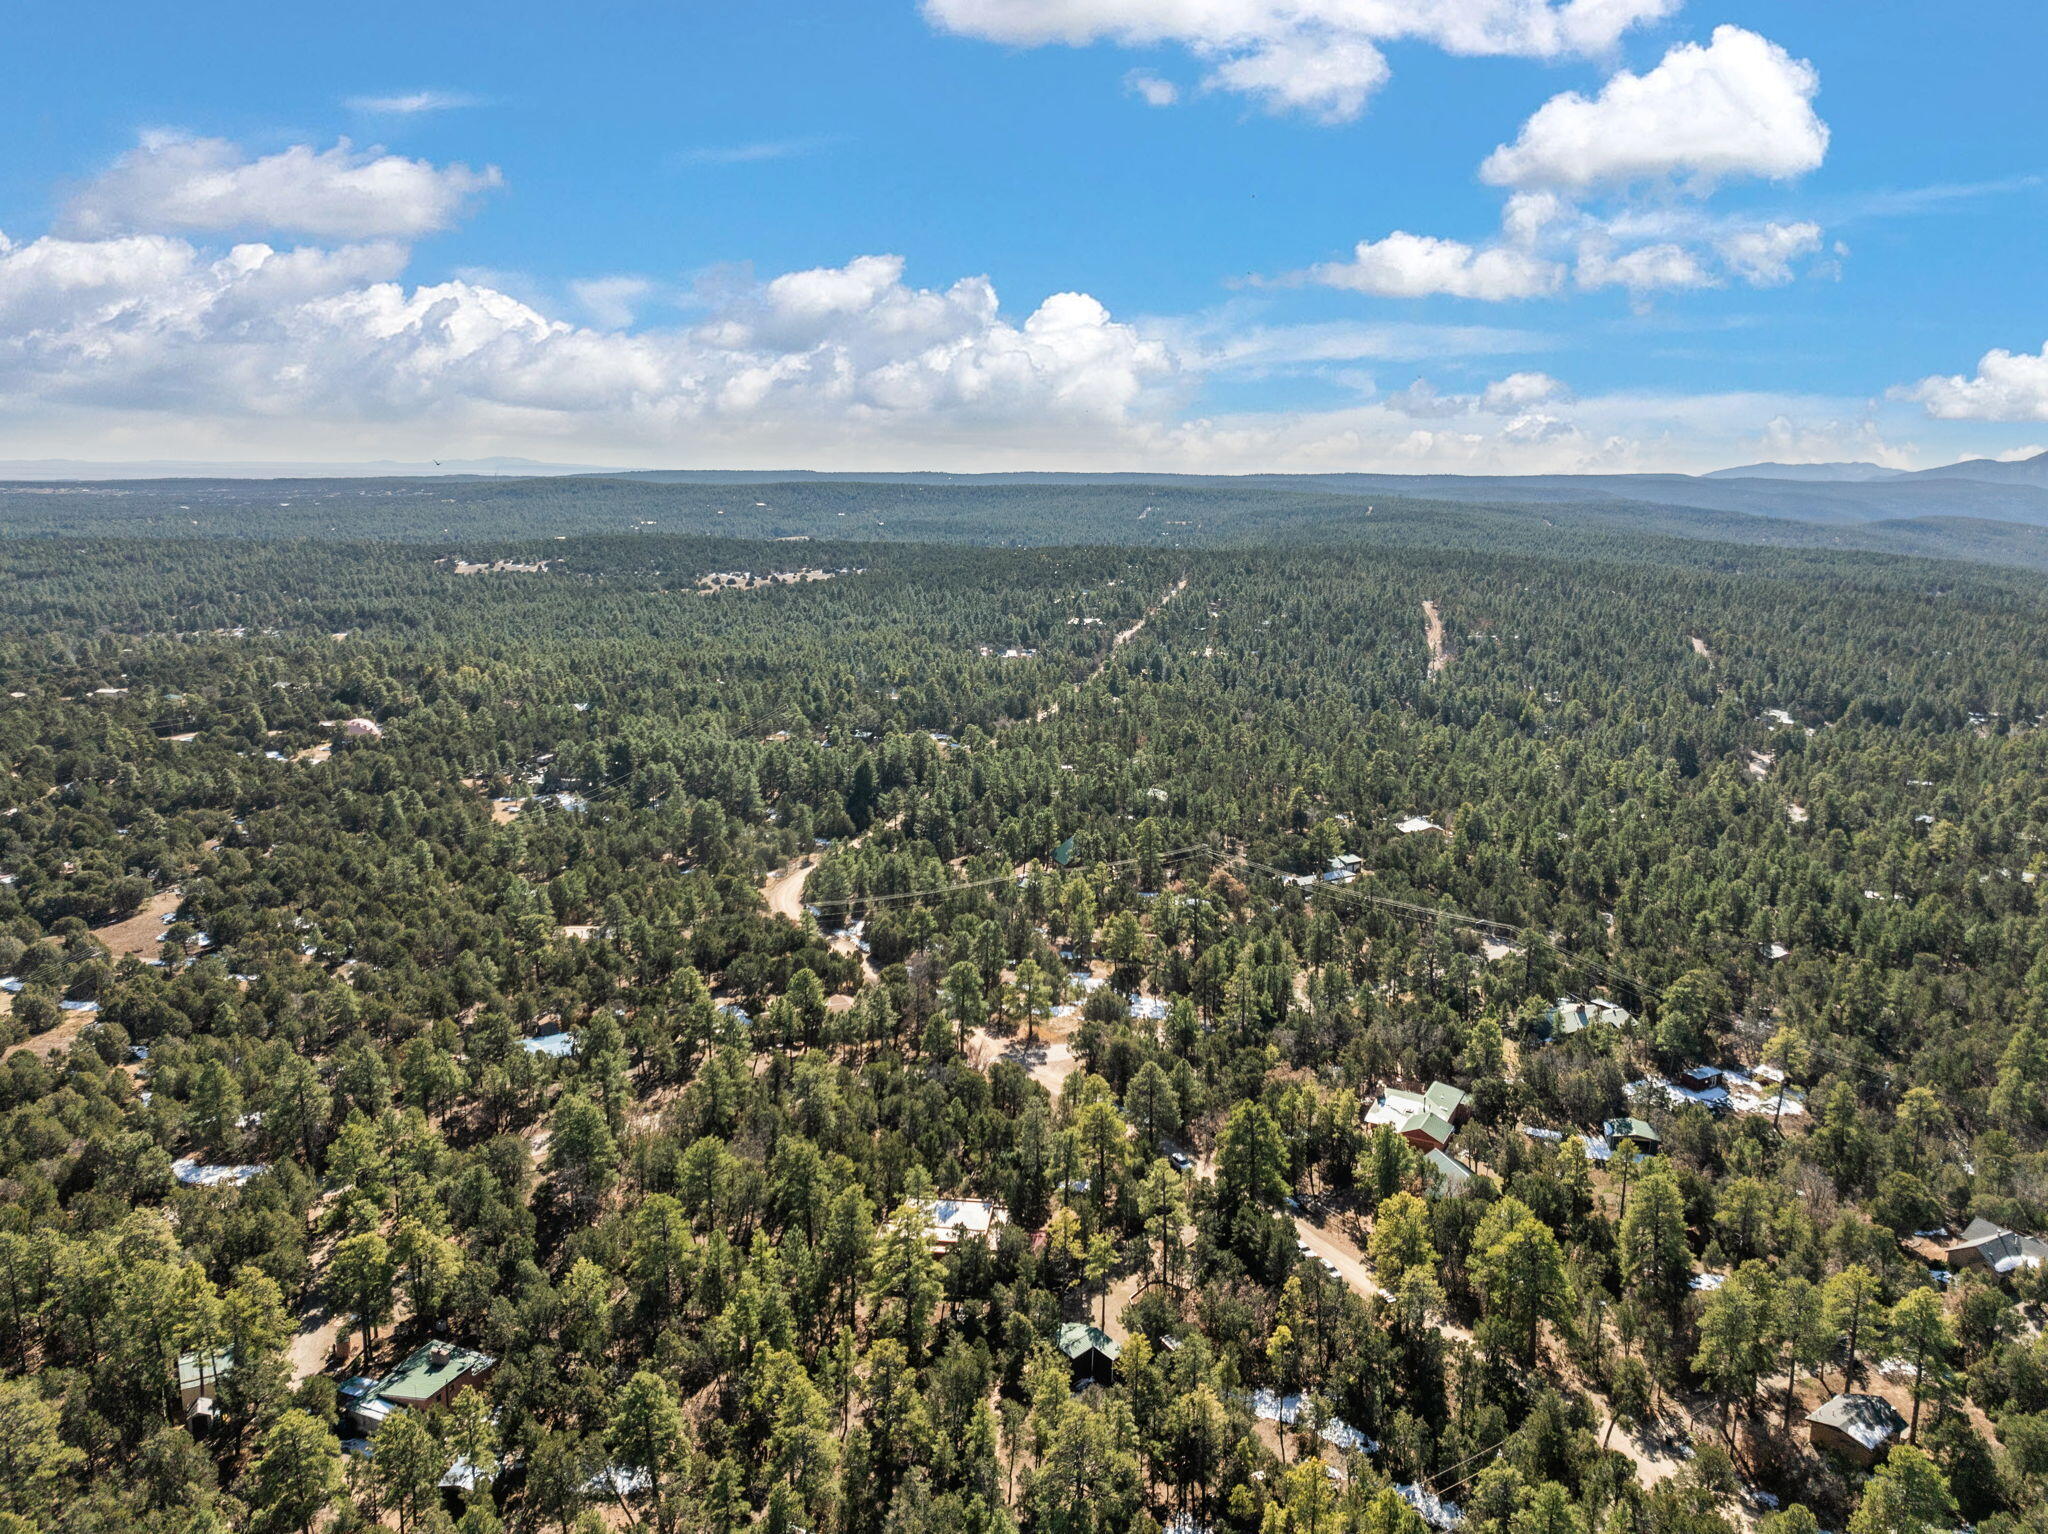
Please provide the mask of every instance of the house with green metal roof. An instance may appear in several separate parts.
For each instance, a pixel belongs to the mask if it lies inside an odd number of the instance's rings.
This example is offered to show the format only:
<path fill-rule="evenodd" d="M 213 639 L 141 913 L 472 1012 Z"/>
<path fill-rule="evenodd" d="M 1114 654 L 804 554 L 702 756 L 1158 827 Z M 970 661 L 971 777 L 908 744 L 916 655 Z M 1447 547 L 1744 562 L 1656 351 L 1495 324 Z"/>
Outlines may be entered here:
<path fill-rule="evenodd" d="M 1056 1346 L 1070 1361 L 1075 1386 L 1093 1384 L 1106 1387 L 1113 1383 L 1115 1364 L 1120 1356 L 1121 1344 L 1097 1327 L 1084 1322 L 1071 1322 L 1062 1325 L 1055 1335 Z"/>
<path fill-rule="evenodd" d="M 1467 1093 L 1447 1083 L 1433 1082 L 1423 1095 L 1424 1104 L 1431 1112 L 1455 1125 L 1462 1122 L 1469 1114 Z"/>
<path fill-rule="evenodd" d="M 1385 1125 L 1393 1129 L 1419 1150 L 1439 1149 L 1448 1144 L 1458 1124 L 1469 1115 L 1468 1094 L 1448 1083 L 1436 1082 L 1420 1093 L 1383 1084 L 1377 1100 L 1368 1107 L 1364 1115 L 1367 1125 Z"/>
<path fill-rule="evenodd" d="M 1610 1148 L 1618 1150 L 1626 1143 L 1641 1152 L 1655 1152 L 1661 1147 L 1661 1137 L 1653 1127 L 1639 1118 L 1622 1117 L 1607 1120 L 1603 1123 L 1602 1132 Z"/>
<path fill-rule="evenodd" d="M 1403 1122 L 1398 1131 L 1411 1146 L 1420 1151 L 1440 1150 L 1447 1146 L 1455 1133 L 1454 1128 L 1447 1118 L 1426 1108 L 1416 1112 Z"/>
<path fill-rule="evenodd" d="M 419 1346 L 363 1394 L 351 1413 L 366 1433 L 372 1433 L 396 1409 L 425 1411 L 448 1405 L 463 1390 L 485 1382 L 497 1365 L 495 1357 L 439 1340 Z"/>

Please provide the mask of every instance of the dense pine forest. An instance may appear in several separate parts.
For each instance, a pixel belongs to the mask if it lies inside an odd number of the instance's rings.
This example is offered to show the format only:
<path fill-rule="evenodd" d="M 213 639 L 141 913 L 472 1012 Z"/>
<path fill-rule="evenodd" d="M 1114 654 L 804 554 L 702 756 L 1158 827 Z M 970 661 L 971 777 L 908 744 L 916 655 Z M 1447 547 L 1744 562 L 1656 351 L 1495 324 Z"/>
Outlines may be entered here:
<path fill-rule="evenodd" d="M 2048 1530 L 2048 911 L 2048 596 L 2030 571 L 1888 554 L 1788 524 L 1767 540 L 1585 514 L 1286 499 L 1138 489 L 1006 490 L 1025 511 L 900 488 L 813 486 L 786 528 L 756 487 L 614 503 L 595 532 L 551 485 L 305 508 L 273 483 L 197 512 L 159 485 L 139 516 L 79 517 L 88 493 L 0 495 L 0 756 L 0 1534 L 356 1530 L 1122 1534 L 1790 1534 Z"/>

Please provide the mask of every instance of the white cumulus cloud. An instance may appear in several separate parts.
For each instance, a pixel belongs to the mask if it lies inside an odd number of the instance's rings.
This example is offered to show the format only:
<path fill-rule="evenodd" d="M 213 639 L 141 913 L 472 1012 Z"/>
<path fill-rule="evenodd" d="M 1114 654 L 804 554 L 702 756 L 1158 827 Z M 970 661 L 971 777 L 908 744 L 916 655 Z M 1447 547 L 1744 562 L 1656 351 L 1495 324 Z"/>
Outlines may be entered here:
<path fill-rule="evenodd" d="M 1757 287 L 1782 285 L 1795 277 L 1796 264 L 1820 251 L 1824 232 L 1812 221 L 1736 220 L 1711 216 L 1697 205 L 1722 181 L 1738 174 L 1783 179 L 1817 167 L 1825 156 L 1829 132 L 1811 107 L 1820 82 L 1813 68 L 1757 34 L 1724 25 L 1707 45 L 1681 44 L 1646 74 L 1615 73 L 1595 98 L 1571 92 L 1553 98 L 1528 119 L 1514 145 L 1498 147 L 1481 168 L 1482 178 L 1509 189 L 1497 239 L 1476 244 L 1403 232 L 1358 244 L 1352 261 L 1314 266 L 1304 275 L 1321 284 L 1382 296 L 1444 296 L 1496 302 L 1552 296 L 1564 291 L 1567 275 L 1579 292 L 1622 287 L 1634 297 L 1742 283 Z"/>
<path fill-rule="evenodd" d="M 1559 264 L 1511 246 L 1477 248 L 1461 242 L 1396 231 L 1380 241 L 1360 242 L 1348 262 L 1326 263 L 1310 269 L 1309 278 L 1325 286 L 1385 297 L 1416 298 L 1437 295 L 1491 301 L 1536 298 L 1557 292 L 1565 271 Z"/>
<path fill-rule="evenodd" d="M 2048 421 L 2048 345 L 2038 354 L 1994 349 L 1981 358 L 1974 375 L 1934 376 L 1897 392 L 1903 397 L 1919 401 L 1937 419 L 2012 422 Z"/>
<path fill-rule="evenodd" d="M 1718 242 L 1718 252 L 1736 274 L 1756 286 L 1776 286 L 1792 281 L 1794 260 L 1818 252 L 1824 235 L 1819 225 L 1803 221 L 1794 223 L 1772 222 L 1728 231 Z"/>
<path fill-rule="evenodd" d="M 694 327 L 628 334 L 573 325 L 484 284 L 454 281 L 409 287 L 394 279 L 406 253 L 387 244 L 292 252 L 250 243 L 213 256 L 175 235 L 0 242 L 0 420 L 74 407 L 161 418 L 198 416 L 224 428 L 239 420 L 289 421 L 309 431 L 343 422 L 508 431 L 585 431 L 615 440 L 664 441 L 691 430 L 900 435 L 905 440 L 963 430 L 1116 428 L 1175 369 L 1172 355 L 1080 293 L 1055 294 L 1019 322 L 1006 319 L 986 278 L 968 278 L 940 292 L 907 285 L 899 257 L 871 257 L 745 286 Z M 638 296 L 617 287 L 585 288 L 581 300 L 592 309 Z"/>
<path fill-rule="evenodd" d="M 1251 95 L 1274 111 L 1300 110 L 1327 122 L 1354 118 L 1389 71 L 1379 45 L 1406 40 L 1424 42 L 1455 54 L 1552 58 L 1596 55 L 1610 49 L 1627 30 L 1674 14 L 1682 0 L 924 0 L 924 13 L 935 26 L 954 33 L 1015 45 L 1114 43 L 1131 47 L 1179 45 L 1211 65 L 1208 85 Z"/>
<path fill-rule="evenodd" d="M 1594 98 L 1571 91 L 1552 98 L 1528 120 L 1514 144 L 1498 147 L 1481 168 L 1490 183 L 1511 187 L 1544 187 L 1573 192 L 1663 178 L 1684 179 L 1704 188 L 1738 176 L 1785 180 L 1817 168 L 1825 157 L 1830 132 L 1812 107 L 1821 82 L 1813 66 L 1753 32 L 1727 25 L 1717 28 L 1709 45 L 1680 44 L 1647 74 L 1616 73 Z"/>
<path fill-rule="evenodd" d="M 1611 286 L 1624 288 L 1634 294 L 1702 288 L 1716 286 L 1717 280 L 1694 251 L 1673 243 L 1647 245 L 1616 253 L 1602 247 L 1604 242 L 1593 240 L 1582 249 L 1576 266 L 1576 280 L 1582 289 L 1590 290 Z"/>
<path fill-rule="evenodd" d="M 253 159 L 229 141 L 154 132 L 74 195 L 62 213 L 64 231 L 84 237 L 134 232 L 281 233 L 324 239 L 412 239 L 449 227 L 481 193 L 502 183 L 496 167 L 442 166 L 373 149 L 359 150 L 345 138 L 325 150 L 302 144 Z"/>
<path fill-rule="evenodd" d="M 1251 51 L 1222 60 L 1208 78 L 1210 87 L 1252 96 L 1274 113 L 1299 112 L 1326 123 L 1345 122 L 1360 115 L 1370 94 L 1389 77 L 1389 66 L 1378 49 L 1362 38 L 1289 35 L 1270 40 Z"/>

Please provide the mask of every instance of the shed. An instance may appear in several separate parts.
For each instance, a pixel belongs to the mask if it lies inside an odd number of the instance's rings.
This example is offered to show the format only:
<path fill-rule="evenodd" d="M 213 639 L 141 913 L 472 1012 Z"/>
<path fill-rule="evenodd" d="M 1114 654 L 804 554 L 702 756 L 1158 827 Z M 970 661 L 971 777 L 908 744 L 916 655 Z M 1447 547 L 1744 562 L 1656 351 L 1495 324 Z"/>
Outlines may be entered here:
<path fill-rule="evenodd" d="M 1071 1322 L 1062 1325 L 1056 1335 L 1056 1346 L 1069 1360 L 1072 1368 L 1073 1382 L 1076 1386 L 1095 1385 L 1106 1387 L 1113 1383 L 1115 1366 L 1121 1351 L 1121 1344 L 1093 1325 L 1083 1322 Z"/>
<path fill-rule="evenodd" d="M 1907 1423 L 1893 1406 L 1881 1397 L 1865 1394 L 1838 1394 L 1806 1416 L 1811 1444 L 1835 1453 L 1866 1469 L 1885 1456 L 1894 1441 L 1906 1431 Z"/>

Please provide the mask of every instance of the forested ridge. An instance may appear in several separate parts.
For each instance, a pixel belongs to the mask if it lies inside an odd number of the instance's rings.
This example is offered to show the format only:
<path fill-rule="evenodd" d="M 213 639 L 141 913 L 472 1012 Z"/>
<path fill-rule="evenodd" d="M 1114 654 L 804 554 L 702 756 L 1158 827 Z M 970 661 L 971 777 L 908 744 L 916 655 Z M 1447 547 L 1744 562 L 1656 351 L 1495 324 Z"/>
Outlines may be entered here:
<path fill-rule="evenodd" d="M 417 495 L 385 520 L 253 526 L 301 490 L 273 483 L 179 530 L 158 486 L 143 528 L 54 518 L 0 542 L 0 996 L 0 1531 L 233 1530 L 1243 1531 L 1247 1534 L 1719 1534 L 2042 1529 L 2048 1479 L 2048 1349 L 2036 1238 L 2048 1222 L 2047 599 L 2032 573 L 1822 546 L 1757 547 L 1530 512 L 1346 502 L 1314 530 L 1299 505 L 1153 536 L 1205 502 L 1196 491 L 1042 487 L 995 531 L 956 490 L 885 487 L 930 529 L 825 527 L 874 486 L 815 486 L 790 531 L 763 487 L 687 487 L 699 523 L 733 500 L 726 528 L 491 520 L 428 526 Z M 1840 1392 L 1899 1414 L 1872 1466 L 1805 1421 Z M 413 1366 L 457 1379 L 433 1409 L 390 1408 Z M 1973 1220 L 2010 1237 L 1975 1260 L 1961 1245 Z M 1100 530 L 1106 496 L 1141 530 Z"/>
<path fill-rule="evenodd" d="M 1764 498 L 1757 512 L 1588 493 L 1585 482 L 1505 481 L 1458 493 L 1455 481 L 1420 481 L 1399 490 L 1315 478 L 1047 477 L 1042 481 L 911 479 L 748 478 L 564 475 L 529 478 L 184 479 L 88 482 L 0 482 L 0 537 L 160 538 L 184 543 L 221 538 L 348 541 L 369 537 L 429 543 L 611 534 L 1027 546 L 1118 545 L 1164 549 L 1290 545 L 1469 550 L 1679 563 L 1727 555 L 1717 544 L 1906 555 L 2048 571 L 2048 530 L 2025 519 L 1993 520 L 1932 500 L 1915 515 L 1893 513 L 1850 519 Z"/>

